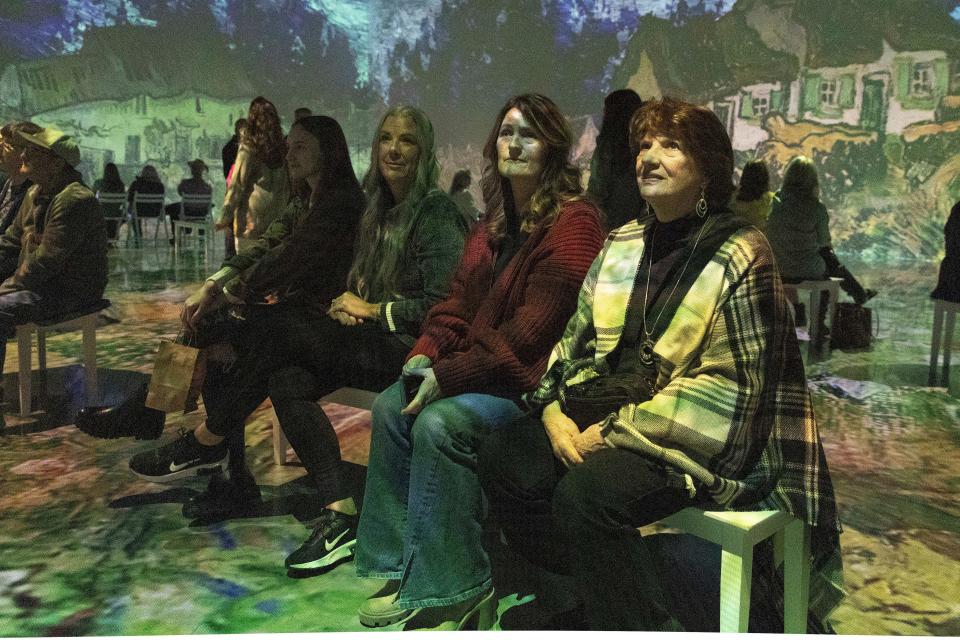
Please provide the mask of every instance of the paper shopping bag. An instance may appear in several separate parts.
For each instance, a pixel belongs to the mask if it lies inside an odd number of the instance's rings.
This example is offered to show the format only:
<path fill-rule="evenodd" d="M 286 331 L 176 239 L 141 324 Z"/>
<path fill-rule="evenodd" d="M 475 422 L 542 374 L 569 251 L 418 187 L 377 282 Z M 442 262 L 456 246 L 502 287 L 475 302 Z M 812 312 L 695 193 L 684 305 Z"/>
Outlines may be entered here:
<path fill-rule="evenodd" d="M 206 359 L 201 349 L 167 340 L 162 340 L 157 354 L 148 390 L 146 406 L 167 413 L 180 411 L 189 412 L 195 410 L 206 372 Z"/>

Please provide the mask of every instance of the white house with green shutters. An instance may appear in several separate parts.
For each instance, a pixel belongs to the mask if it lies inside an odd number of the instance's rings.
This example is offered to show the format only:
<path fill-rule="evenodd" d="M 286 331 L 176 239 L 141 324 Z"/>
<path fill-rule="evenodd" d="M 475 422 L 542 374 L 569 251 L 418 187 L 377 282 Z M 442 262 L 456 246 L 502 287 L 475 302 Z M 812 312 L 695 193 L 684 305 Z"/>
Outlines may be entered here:
<path fill-rule="evenodd" d="M 844 124 L 898 135 L 906 127 L 914 123 L 934 120 L 937 108 L 944 97 L 951 93 L 951 62 L 946 52 L 933 50 L 897 52 L 885 41 L 882 56 L 874 63 L 802 70 L 798 88 L 802 87 L 797 117 L 825 124 Z"/>
<path fill-rule="evenodd" d="M 885 41 L 882 56 L 877 60 L 867 64 L 801 69 L 799 77 L 791 82 L 778 81 L 757 83 L 741 87 L 738 93 L 713 100 L 709 105 L 727 126 L 735 149 L 749 151 L 769 138 L 769 132 L 763 128 L 763 115 L 779 111 L 790 122 L 811 121 L 826 125 L 844 125 L 897 135 L 912 123 L 936 121 L 936 114 L 943 98 L 960 90 L 960 67 L 953 67 L 947 52 L 934 50 L 896 51 Z"/>
<path fill-rule="evenodd" d="M 769 133 L 762 125 L 764 116 L 768 113 L 778 112 L 795 118 L 796 108 L 790 109 L 791 97 L 796 95 L 796 87 L 791 88 L 791 83 L 781 81 L 757 83 L 741 87 L 737 94 L 727 96 L 711 101 L 708 105 L 726 126 L 735 149 L 743 151 L 751 151 L 769 138 Z"/>

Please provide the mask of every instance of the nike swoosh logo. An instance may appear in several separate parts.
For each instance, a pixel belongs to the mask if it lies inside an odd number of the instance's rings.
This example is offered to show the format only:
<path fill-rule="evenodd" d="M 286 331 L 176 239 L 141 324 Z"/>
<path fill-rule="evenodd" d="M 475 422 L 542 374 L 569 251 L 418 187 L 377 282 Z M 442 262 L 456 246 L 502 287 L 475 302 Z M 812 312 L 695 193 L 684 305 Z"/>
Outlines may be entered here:
<path fill-rule="evenodd" d="M 347 534 L 349 530 L 344 530 L 341 534 L 336 537 L 333 541 L 324 540 L 324 547 L 326 552 L 330 552 L 335 548 L 340 540 Z"/>
<path fill-rule="evenodd" d="M 173 462 L 170 463 L 169 470 L 172 472 L 176 472 L 185 468 L 194 463 L 199 461 L 201 459 L 197 458 L 198 459 L 191 460 L 179 465 L 178 465 Z"/>

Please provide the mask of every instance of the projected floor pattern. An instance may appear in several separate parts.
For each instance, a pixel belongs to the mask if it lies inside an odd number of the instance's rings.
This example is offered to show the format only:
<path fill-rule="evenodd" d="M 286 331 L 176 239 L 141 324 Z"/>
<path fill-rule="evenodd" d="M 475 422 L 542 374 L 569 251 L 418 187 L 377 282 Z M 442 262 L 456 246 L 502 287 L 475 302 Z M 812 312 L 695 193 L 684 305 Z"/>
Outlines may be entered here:
<path fill-rule="evenodd" d="M 155 445 L 127 440 L 99 441 L 80 433 L 70 424 L 80 401 L 79 336 L 69 334 L 48 338 L 48 375 L 34 373 L 35 405 L 46 410 L 24 421 L 15 417 L 16 403 L 7 405 L 6 427 L 0 440 L 0 636 L 361 630 L 354 611 L 378 583 L 354 579 L 352 563 L 339 566 L 326 576 L 297 579 L 285 575 L 282 559 L 304 540 L 313 510 L 310 490 L 298 465 L 273 465 L 268 404 L 257 410 L 247 428 L 248 455 L 264 494 L 264 513 L 211 525 L 187 522 L 179 506 L 202 482 L 165 486 L 138 481 L 125 467 L 130 454 Z M 833 352 L 827 360 L 807 365 L 814 401 L 841 508 L 848 597 L 832 618 L 838 633 L 960 635 L 960 508 L 955 497 L 960 490 L 957 386 L 960 372 L 954 371 L 952 389 L 926 387 L 932 307 L 926 298 L 936 271 L 924 266 L 886 271 L 859 269 L 866 284 L 883 292 L 872 305 L 880 315 L 880 337 L 872 352 Z M 112 403 L 142 383 L 158 339 L 176 334 L 179 301 L 199 282 L 205 269 L 189 254 L 176 263 L 165 250 L 114 251 L 109 295 L 117 322 L 100 328 L 98 354 L 104 400 Z M 359 483 L 368 447 L 363 415 L 344 407 L 331 407 L 338 423 L 352 417 L 353 427 L 341 429 L 341 444 Z M 546 589 L 537 602 L 526 588 L 501 593 L 500 613 L 570 606 Z M 16 399 L 16 347 L 8 348 L 4 397 Z M 168 420 L 167 433 L 198 424 L 201 414 Z M 515 562 L 501 558 L 502 548 L 494 557 L 498 570 L 508 573 Z M 535 628 L 536 614 L 513 627 Z"/>

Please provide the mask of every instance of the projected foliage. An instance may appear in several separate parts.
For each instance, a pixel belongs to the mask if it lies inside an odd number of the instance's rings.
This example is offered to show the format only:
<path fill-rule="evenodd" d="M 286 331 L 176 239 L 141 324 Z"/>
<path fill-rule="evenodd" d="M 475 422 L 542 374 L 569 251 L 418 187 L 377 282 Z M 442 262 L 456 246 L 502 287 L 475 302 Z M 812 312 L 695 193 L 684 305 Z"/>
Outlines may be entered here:
<path fill-rule="evenodd" d="M 106 161 L 117 162 L 128 181 L 145 162 L 156 164 L 172 187 L 186 170 L 185 161 L 200 156 L 217 172 L 219 152 L 252 96 L 263 94 L 274 100 L 287 120 L 301 104 L 336 116 L 345 127 L 359 172 L 366 167 L 373 124 L 386 103 L 410 102 L 423 107 L 435 122 L 447 180 L 458 167 L 480 172 L 479 150 L 497 109 L 510 94 L 537 89 L 555 98 L 570 118 L 578 139 L 576 161 L 588 167 L 605 92 L 629 85 L 645 98 L 669 93 L 709 105 L 727 125 L 741 162 L 760 155 L 779 171 L 798 152 L 817 161 L 838 247 L 876 261 L 938 257 L 946 211 L 960 195 L 960 27 L 956 0 L 657 0 L 380 1 L 288 0 L 165 0 L 6 0 L 0 8 L 0 118 L 28 118 L 66 130 L 82 139 L 85 172 L 93 179 Z"/>

